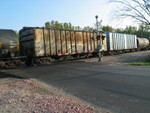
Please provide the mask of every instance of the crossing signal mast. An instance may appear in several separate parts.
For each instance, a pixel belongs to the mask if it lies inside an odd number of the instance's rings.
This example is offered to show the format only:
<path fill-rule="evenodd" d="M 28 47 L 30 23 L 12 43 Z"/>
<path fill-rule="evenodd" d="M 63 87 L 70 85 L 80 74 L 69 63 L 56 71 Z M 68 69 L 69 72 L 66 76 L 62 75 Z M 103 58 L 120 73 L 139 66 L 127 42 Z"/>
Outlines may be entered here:
<path fill-rule="evenodd" d="M 103 51 L 104 47 L 100 42 L 100 38 L 102 38 L 102 36 L 100 36 L 99 32 L 102 31 L 102 24 L 101 26 L 102 20 L 98 21 L 98 16 L 96 14 L 95 19 L 96 17 L 96 23 L 97 37 L 96 38 L 98 42 L 97 48 L 98 52 L 98 56 L 99 58 L 98 62 L 100 62 L 102 57 L 102 53 L 101 52 Z"/>
<path fill-rule="evenodd" d="M 98 21 L 98 16 L 97 15 L 95 16 L 96 20 L 96 28 L 97 32 L 100 31 L 102 31 L 102 27 L 101 22 L 102 24 L 102 20 Z"/>

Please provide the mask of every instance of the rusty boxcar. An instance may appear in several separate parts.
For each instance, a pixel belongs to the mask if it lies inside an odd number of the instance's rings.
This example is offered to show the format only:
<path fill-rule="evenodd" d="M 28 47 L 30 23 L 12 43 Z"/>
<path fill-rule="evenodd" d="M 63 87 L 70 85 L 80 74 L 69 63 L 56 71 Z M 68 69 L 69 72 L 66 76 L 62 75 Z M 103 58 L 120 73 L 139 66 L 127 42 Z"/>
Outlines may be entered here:
<path fill-rule="evenodd" d="M 97 45 L 99 44 L 103 44 L 104 46 L 104 51 L 107 51 L 107 43 L 105 38 L 98 40 L 96 38 L 99 34 L 99 36 L 103 36 L 104 34 L 102 33 L 81 31 L 67 30 L 50 28 L 46 28 L 30 27 L 25 27 L 19 32 L 20 36 L 20 45 L 21 55 L 25 56 L 36 57 L 48 57 L 48 56 L 52 57 L 68 55 L 74 55 L 87 54 L 96 53 L 97 51 Z"/>

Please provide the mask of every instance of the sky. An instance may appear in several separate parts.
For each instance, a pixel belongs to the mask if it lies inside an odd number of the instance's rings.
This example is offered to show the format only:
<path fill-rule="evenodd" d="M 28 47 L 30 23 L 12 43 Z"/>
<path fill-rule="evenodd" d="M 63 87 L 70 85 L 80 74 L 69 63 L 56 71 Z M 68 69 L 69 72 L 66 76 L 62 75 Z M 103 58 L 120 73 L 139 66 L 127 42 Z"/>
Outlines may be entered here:
<path fill-rule="evenodd" d="M 110 0 L 0 0 L 0 29 L 11 29 L 19 31 L 23 27 L 43 27 L 45 22 L 47 22 L 53 20 L 57 21 L 61 23 L 67 22 L 71 22 L 73 26 L 80 26 L 82 27 L 87 26 L 94 27 L 94 24 L 96 20 L 95 17 L 97 14 L 98 16 L 99 21 L 102 20 L 102 25 L 109 25 L 111 26 L 121 28 L 119 27 L 124 27 L 129 24 L 130 24 L 129 20 L 123 23 L 119 21 L 115 22 L 113 18 L 113 14 L 114 6 L 111 6 L 113 5 L 107 2 Z"/>

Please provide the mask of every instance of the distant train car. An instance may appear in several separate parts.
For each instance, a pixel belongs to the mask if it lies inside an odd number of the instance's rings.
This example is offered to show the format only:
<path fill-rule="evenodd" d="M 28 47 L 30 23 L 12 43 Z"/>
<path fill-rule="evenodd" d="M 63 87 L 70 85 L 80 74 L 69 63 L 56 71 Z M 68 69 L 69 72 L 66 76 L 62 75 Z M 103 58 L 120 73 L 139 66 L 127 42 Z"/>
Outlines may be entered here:
<path fill-rule="evenodd" d="M 21 55 L 25 56 L 36 57 L 42 57 L 49 56 L 54 57 L 58 56 L 73 55 L 88 54 L 92 53 L 97 52 L 97 45 L 99 44 L 103 44 L 104 46 L 104 51 L 107 51 L 107 43 L 105 38 L 98 40 L 95 38 L 98 36 L 102 37 L 103 33 L 90 32 L 82 31 L 65 30 L 59 29 L 40 28 L 39 28 L 22 28 L 24 29 L 20 30 L 20 45 Z"/>
<path fill-rule="evenodd" d="M 149 39 L 145 38 L 137 38 L 137 44 L 138 48 L 136 49 L 140 50 L 142 49 L 146 49 L 150 46 L 150 42 Z"/>
<path fill-rule="evenodd" d="M 6 58 L 15 57 L 17 54 L 18 50 L 17 46 L 18 48 L 17 44 L 18 46 L 18 39 L 15 32 L 12 30 L 10 30 L 0 29 L 0 60 L 2 58 Z"/>
<path fill-rule="evenodd" d="M 137 36 L 135 35 L 124 34 L 120 33 L 110 32 L 106 32 L 107 45 L 108 51 L 114 51 L 129 50 L 133 50 L 137 48 Z"/>

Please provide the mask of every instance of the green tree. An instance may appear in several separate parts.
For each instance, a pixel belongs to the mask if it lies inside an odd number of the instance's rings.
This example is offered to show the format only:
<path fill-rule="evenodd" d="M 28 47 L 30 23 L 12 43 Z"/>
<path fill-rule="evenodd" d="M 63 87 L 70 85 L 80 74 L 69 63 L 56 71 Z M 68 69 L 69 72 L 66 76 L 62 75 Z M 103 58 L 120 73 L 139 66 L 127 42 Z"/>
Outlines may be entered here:
<path fill-rule="evenodd" d="M 55 22 L 56 21 L 52 20 L 50 26 L 51 24 L 52 29 L 54 26 Z"/>
<path fill-rule="evenodd" d="M 19 39 L 19 32 L 15 30 L 16 35 Z"/>
<path fill-rule="evenodd" d="M 133 26 L 127 26 L 124 31 L 124 33 L 132 34 L 136 34 L 137 32 L 137 28 Z"/>
<path fill-rule="evenodd" d="M 107 25 L 108 26 L 103 26 L 102 29 L 102 31 L 106 32 L 107 31 L 111 32 L 114 31 L 114 27 L 113 29 L 112 27 Z"/>
<path fill-rule="evenodd" d="M 95 30 L 91 27 L 89 26 L 88 26 L 87 26 L 83 28 L 84 31 L 88 31 L 91 32 Z"/>
<path fill-rule="evenodd" d="M 69 29 L 69 24 L 65 22 L 63 25 L 63 28 L 67 30 Z"/>
<path fill-rule="evenodd" d="M 76 26 L 75 25 L 74 30 L 81 30 L 81 27 L 80 26 Z"/>
<path fill-rule="evenodd" d="M 45 25 L 46 28 L 50 28 L 51 27 L 50 22 L 46 22 Z"/>
<path fill-rule="evenodd" d="M 124 33 L 124 29 L 120 28 L 118 28 L 114 30 L 116 31 L 114 32 L 123 33 Z"/>
<path fill-rule="evenodd" d="M 140 25 L 138 30 L 136 34 L 138 37 L 142 37 L 149 38 L 150 36 L 150 26 Z"/>

